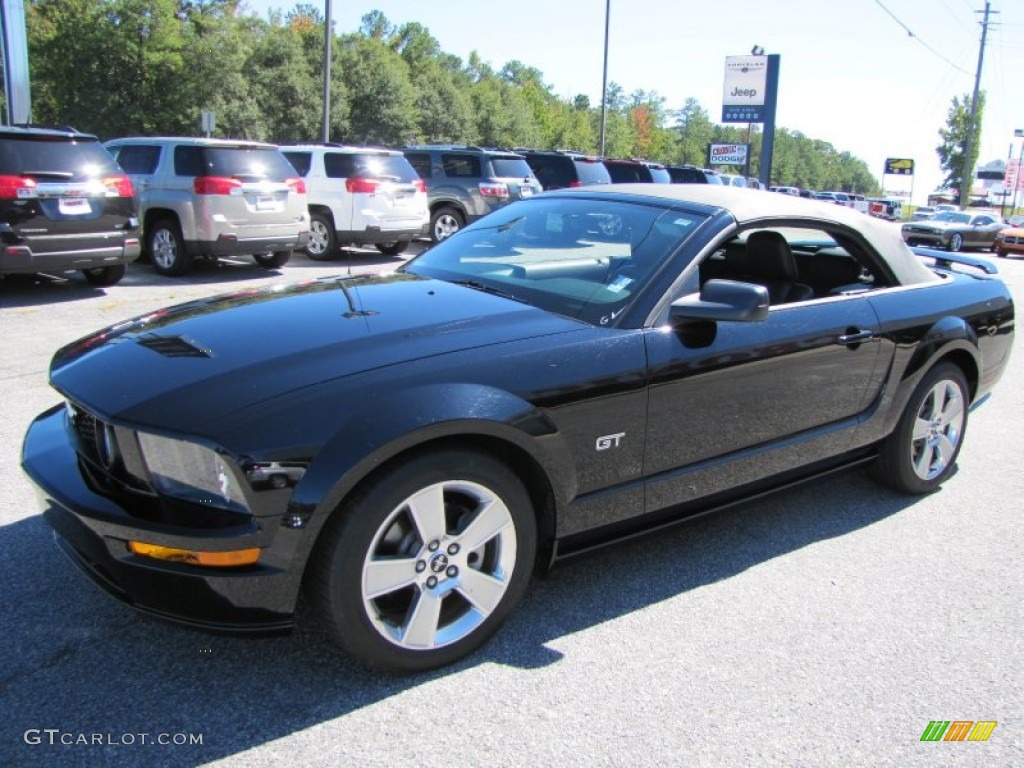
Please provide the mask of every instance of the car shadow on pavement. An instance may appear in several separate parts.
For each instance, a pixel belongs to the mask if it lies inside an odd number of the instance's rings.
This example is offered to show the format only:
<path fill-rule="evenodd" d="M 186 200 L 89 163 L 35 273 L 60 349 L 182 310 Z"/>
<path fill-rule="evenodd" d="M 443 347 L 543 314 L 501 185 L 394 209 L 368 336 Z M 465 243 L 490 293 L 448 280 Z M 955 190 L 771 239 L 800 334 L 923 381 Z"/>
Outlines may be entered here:
<path fill-rule="evenodd" d="M 74 301 L 90 298 L 100 297 L 111 291 L 114 287 L 100 288 L 92 285 L 80 276 L 58 276 L 46 274 L 18 274 L 0 277 L 0 308 L 17 308 Z"/>
<path fill-rule="evenodd" d="M 119 765 L 154 765 L 155 751 L 106 745 L 72 747 L 30 742 L 39 735 L 30 729 L 55 729 L 68 734 L 103 734 L 118 741 L 125 734 L 201 734 L 202 744 L 178 746 L 157 758 L 190 765 L 226 757 L 351 713 L 407 690 L 490 663 L 511 667 L 524 673 L 558 663 L 564 655 L 547 644 L 735 575 L 818 542 L 845 535 L 896 514 L 916 501 L 877 488 L 861 471 L 851 471 L 647 537 L 599 551 L 533 581 L 522 604 L 492 642 L 455 666 L 423 674 L 402 676 L 369 672 L 333 645 L 301 605 L 297 631 L 284 637 L 249 638 L 209 635 L 146 618 L 100 593 L 61 556 L 41 515 L 0 528 L 0 594 L 4 595 L 5 652 L 0 658 L 0 694 L 7 710 L 0 737 L 0 765 L 43 763 L 59 759 L 98 765 L 115 757 Z"/>

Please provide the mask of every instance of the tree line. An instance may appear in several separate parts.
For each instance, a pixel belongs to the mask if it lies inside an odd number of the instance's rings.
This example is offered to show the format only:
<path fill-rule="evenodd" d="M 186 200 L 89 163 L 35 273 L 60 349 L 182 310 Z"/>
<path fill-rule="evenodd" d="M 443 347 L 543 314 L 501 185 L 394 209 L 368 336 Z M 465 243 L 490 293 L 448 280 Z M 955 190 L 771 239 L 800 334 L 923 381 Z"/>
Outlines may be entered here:
<path fill-rule="evenodd" d="M 324 19 L 320 8 L 306 3 L 264 19 L 243 11 L 238 0 L 28 0 L 26 12 L 35 123 L 68 125 L 107 138 L 135 135 L 198 135 L 201 111 L 215 110 L 217 135 L 281 143 L 321 139 Z M 334 142 L 395 146 L 428 141 L 499 147 L 569 148 L 594 153 L 599 150 L 601 109 L 586 96 L 558 97 L 538 69 L 515 59 L 496 69 L 474 52 L 465 60 L 444 51 L 423 23 L 394 24 L 376 10 L 364 16 L 357 32 L 336 34 L 332 45 L 330 135 Z M 606 154 L 611 157 L 641 157 L 671 164 L 706 165 L 709 143 L 747 143 L 748 126 L 717 125 L 695 98 L 674 109 L 656 91 L 626 91 L 612 82 L 607 93 Z M 776 132 L 772 183 L 878 194 L 878 181 L 863 161 L 827 143 L 781 127 Z M 761 135 L 756 125 L 750 138 L 753 173 L 758 169 Z"/>

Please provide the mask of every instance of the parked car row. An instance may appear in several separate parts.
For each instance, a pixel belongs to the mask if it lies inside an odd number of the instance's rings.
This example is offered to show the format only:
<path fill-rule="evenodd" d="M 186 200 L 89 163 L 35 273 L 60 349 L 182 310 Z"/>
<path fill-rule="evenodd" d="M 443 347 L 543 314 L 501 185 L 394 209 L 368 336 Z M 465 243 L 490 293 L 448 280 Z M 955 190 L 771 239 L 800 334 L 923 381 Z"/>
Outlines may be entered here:
<path fill-rule="evenodd" d="M 123 277 L 127 263 L 146 253 L 158 273 L 174 276 L 186 273 L 196 258 L 249 255 L 262 267 L 279 268 L 300 248 L 315 260 L 329 259 L 342 245 L 372 245 L 388 256 L 402 253 L 413 238 L 428 236 L 437 243 L 492 211 L 542 191 L 610 183 L 691 183 L 762 188 L 757 180 L 688 165 L 672 166 L 641 159 L 602 158 L 576 151 L 521 148 L 510 150 L 446 144 L 414 145 L 393 149 L 325 143 L 281 145 L 241 140 L 180 137 L 120 138 L 102 144 L 94 137 L 70 129 L 4 128 L 0 134 L 0 207 L 3 211 L 0 273 L 79 270 L 95 285 L 113 285 Z M 929 217 L 926 224 L 903 227 L 906 242 L 947 248 L 988 247 L 1004 254 L 1017 248 L 1017 235 L 1009 234 L 996 245 L 996 234 L 1004 227 L 993 217 L 972 217 L 954 210 Z M 893 220 L 903 217 L 898 201 L 865 199 L 862 195 L 776 186 L 771 191 L 828 201 Z"/>

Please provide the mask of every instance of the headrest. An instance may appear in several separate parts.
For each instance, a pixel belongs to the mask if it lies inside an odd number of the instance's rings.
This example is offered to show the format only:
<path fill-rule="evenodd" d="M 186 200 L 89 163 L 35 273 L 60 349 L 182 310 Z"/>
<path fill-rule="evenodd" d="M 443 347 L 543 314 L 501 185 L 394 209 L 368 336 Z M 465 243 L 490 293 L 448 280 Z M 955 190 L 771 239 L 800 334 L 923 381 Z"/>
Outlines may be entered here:
<path fill-rule="evenodd" d="M 829 286 L 833 287 L 857 282 L 861 275 L 861 266 L 853 257 L 846 255 L 823 253 L 817 253 L 801 262 L 806 274 L 806 281 L 816 286 Z"/>
<path fill-rule="evenodd" d="M 752 233 L 747 240 L 747 270 L 753 275 L 769 279 L 796 281 L 799 276 L 797 265 L 787 242 L 783 236 L 777 232 L 764 230 Z"/>

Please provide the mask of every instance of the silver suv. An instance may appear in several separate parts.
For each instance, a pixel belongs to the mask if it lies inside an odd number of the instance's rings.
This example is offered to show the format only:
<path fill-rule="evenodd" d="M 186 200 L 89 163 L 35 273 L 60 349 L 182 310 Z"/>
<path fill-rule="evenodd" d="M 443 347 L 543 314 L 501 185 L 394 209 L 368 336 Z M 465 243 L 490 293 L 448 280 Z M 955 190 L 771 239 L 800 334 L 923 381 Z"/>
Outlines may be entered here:
<path fill-rule="evenodd" d="M 426 183 L 430 214 L 430 237 L 436 242 L 444 239 L 484 215 L 511 202 L 541 192 L 542 187 L 523 155 L 511 151 L 487 149 L 471 146 L 431 144 L 405 147 L 402 152 Z"/>
<path fill-rule="evenodd" d="M 156 270 L 165 275 L 185 274 L 196 256 L 252 255 L 258 264 L 267 268 L 277 268 L 288 262 L 293 249 L 305 247 L 310 232 L 305 185 L 275 145 L 238 139 L 170 138 L 125 138 L 109 141 L 105 145 L 134 183 L 141 214 L 145 253 L 149 255 Z"/>
<path fill-rule="evenodd" d="M 337 144 L 305 144 L 282 147 L 282 152 L 306 183 L 310 216 L 310 236 L 306 251 L 310 258 L 317 260 L 329 258 L 340 244 L 373 245 L 385 255 L 396 255 L 404 251 L 412 238 L 426 235 L 429 219 L 425 184 L 400 151 L 378 148 L 356 147 Z"/>

